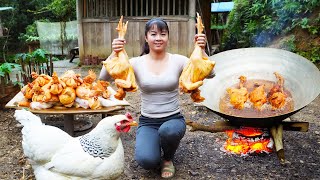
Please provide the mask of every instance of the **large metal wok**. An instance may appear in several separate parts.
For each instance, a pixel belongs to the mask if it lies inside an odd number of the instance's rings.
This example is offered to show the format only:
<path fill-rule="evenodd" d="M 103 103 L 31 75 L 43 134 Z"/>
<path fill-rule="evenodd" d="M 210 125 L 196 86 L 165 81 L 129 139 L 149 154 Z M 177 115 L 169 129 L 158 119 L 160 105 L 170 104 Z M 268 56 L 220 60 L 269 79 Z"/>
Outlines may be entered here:
<path fill-rule="evenodd" d="M 297 112 L 310 103 L 320 94 L 320 73 L 317 67 L 308 60 L 296 54 L 284 50 L 269 48 L 244 48 L 240 49 L 231 50 L 219 53 L 210 57 L 210 59 L 216 62 L 215 70 L 216 74 L 215 78 L 205 80 L 204 84 L 200 88 L 201 94 L 205 99 L 205 101 L 201 103 L 221 116 L 235 123 L 243 124 L 260 125 L 274 124 L 281 121 Z M 289 112 L 275 116 L 262 118 L 234 116 L 223 113 L 219 109 L 219 102 L 220 100 L 226 92 L 226 88 L 231 86 L 239 82 L 238 76 L 243 75 L 249 79 L 261 79 L 273 81 L 277 81 L 274 75 L 273 72 L 278 72 L 284 77 L 285 81 L 284 86 L 291 92 L 294 103 L 294 109 L 290 112 Z"/>

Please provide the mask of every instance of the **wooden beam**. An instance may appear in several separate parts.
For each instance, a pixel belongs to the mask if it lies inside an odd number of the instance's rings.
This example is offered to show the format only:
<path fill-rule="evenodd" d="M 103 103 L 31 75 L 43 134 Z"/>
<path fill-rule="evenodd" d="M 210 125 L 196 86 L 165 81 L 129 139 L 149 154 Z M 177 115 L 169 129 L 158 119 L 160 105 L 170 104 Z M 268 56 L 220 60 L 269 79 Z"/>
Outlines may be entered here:
<path fill-rule="evenodd" d="M 203 125 L 199 123 L 190 120 L 186 120 L 186 124 L 192 127 L 190 131 L 202 131 L 214 133 L 221 132 L 223 132 L 227 130 L 237 129 L 241 126 L 235 125 L 229 121 L 219 121 L 215 122 L 210 125 Z M 282 126 L 283 130 L 290 131 L 308 132 L 309 123 L 307 122 L 282 122 L 280 123 Z"/>
<path fill-rule="evenodd" d="M 212 132 L 210 133 L 224 132 L 228 130 L 237 129 L 240 127 L 232 125 L 229 121 L 218 121 L 214 123 L 211 125 L 203 125 L 190 120 L 186 120 L 186 124 L 191 127 L 191 132 L 197 131 Z"/>

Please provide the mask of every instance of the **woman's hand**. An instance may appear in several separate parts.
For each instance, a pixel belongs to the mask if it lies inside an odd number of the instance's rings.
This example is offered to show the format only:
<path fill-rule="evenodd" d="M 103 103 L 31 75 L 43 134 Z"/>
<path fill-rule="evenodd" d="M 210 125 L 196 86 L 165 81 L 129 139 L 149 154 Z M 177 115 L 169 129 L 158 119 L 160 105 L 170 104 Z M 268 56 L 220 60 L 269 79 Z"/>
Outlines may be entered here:
<path fill-rule="evenodd" d="M 121 39 L 118 38 L 114 39 L 112 43 L 112 47 L 113 51 L 117 53 L 121 51 L 122 50 L 123 50 L 125 43 L 126 45 L 126 41 L 125 39 Z"/>
<path fill-rule="evenodd" d="M 196 34 L 194 39 L 195 39 L 196 44 L 202 48 L 203 49 L 205 49 L 206 43 L 206 35 L 204 34 Z"/>

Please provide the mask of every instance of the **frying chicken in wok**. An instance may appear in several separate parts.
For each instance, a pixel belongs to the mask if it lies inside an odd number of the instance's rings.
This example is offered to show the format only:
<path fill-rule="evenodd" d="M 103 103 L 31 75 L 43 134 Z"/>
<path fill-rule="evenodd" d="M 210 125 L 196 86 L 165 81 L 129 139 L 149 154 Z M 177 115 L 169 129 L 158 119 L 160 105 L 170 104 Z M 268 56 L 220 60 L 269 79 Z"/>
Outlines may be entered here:
<path fill-rule="evenodd" d="M 267 80 L 259 79 L 249 79 L 242 75 L 239 78 L 239 83 L 232 86 L 226 89 L 226 93 L 227 92 L 220 102 L 220 110 L 228 114 L 238 115 L 247 117 L 266 116 L 292 110 L 293 106 L 292 96 L 290 92 L 284 88 L 284 79 L 278 72 L 274 72 L 275 77 L 277 78 L 277 82 Z"/>
<path fill-rule="evenodd" d="M 275 72 L 274 74 L 278 80 L 278 82 L 273 86 L 268 94 L 268 100 L 270 103 L 273 109 L 277 109 L 282 108 L 285 104 L 287 96 L 286 95 L 283 88 L 284 84 L 284 79 L 279 73 Z"/>
<path fill-rule="evenodd" d="M 247 88 L 244 87 L 244 85 L 246 81 L 246 77 L 245 76 L 241 76 L 239 77 L 240 81 L 239 84 L 239 88 L 227 88 L 227 93 L 229 94 L 230 98 L 230 102 L 236 109 L 240 109 L 240 110 L 244 108 L 244 103 L 247 101 L 248 97 L 248 92 Z"/>
<path fill-rule="evenodd" d="M 255 109 L 256 108 L 257 110 L 261 110 L 262 105 L 267 102 L 267 99 L 265 91 L 265 86 L 264 84 L 260 85 L 261 84 L 255 84 L 256 87 L 255 88 L 251 93 L 250 91 L 249 98 L 250 100 L 253 104 Z"/>

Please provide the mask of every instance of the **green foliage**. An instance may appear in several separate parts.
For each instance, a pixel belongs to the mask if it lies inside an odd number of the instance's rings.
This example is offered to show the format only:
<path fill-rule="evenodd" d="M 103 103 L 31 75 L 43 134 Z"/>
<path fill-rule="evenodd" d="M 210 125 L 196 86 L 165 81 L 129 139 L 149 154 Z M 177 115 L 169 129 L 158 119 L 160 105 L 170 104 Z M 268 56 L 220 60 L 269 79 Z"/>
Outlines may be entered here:
<path fill-rule="evenodd" d="M 54 15 L 60 19 L 60 21 L 67 21 L 70 17 L 75 16 L 76 10 L 76 0 L 53 0 L 52 3 L 47 6 L 47 7 Z"/>
<path fill-rule="evenodd" d="M 311 62 L 316 63 L 320 62 L 320 48 L 319 46 L 315 46 L 313 47 L 312 47 L 310 51 L 299 51 L 295 52 L 302 56 L 310 60 Z"/>
<path fill-rule="evenodd" d="M 39 39 L 39 37 L 37 31 L 36 22 L 33 23 L 29 25 L 25 28 L 26 32 L 24 33 L 20 33 L 19 39 L 20 39 L 28 43 L 31 42 L 40 40 Z"/>
<path fill-rule="evenodd" d="M 26 26 L 33 25 L 35 21 L 42 20 L 44 16 L 48 21 L 52 22 L 61 21 L 62 18 L 67 21 L 76 19 L 76 1 L 74 0 L 37 0 L 28 1 L 22 0 L 1 0 L 1 7 L 8 6 L 15 8 L 9 11 L 1 11 L 0 13 L 1 19 L 3 26 L 9 29 L 10 37 L 8 43 L 9 50 L 14 52 L 18 51 L 17 46 L 23 45 L 24 42 L 29 41 L 37 40 L 37 35 L 35 30 L 35 26 L 31 28 Z M 51 7 L 49 8 L 43 8 L 45 7 Z"/>
<path fill-rule="evenodd" d="M 37 49 L 31 53 L 31 56 L 34 61 L 38 63 L 45 63 L 47 60 L 46 54 L 48 53 L 46 50 L 42 49 Z"/>
<path fill-rule="evenodd" d="M 15 62 L 18 63 L 43 63 L 47 62 L 47 56 L 45 56 L 49 53 L 45 50 L 40 48 L 30 53 L 20 53 L 16 54 L 15 58 Z"/>
<path fill-rule="evenodd" d="M 234 0 L 235 5 L 229 16 L 226 33 L 223 39 L 224 50 L 238 48 L 256 46 L 264 46 L 270 42 L 276 37 L 280 35 L 283 35 L 290 31 L 297 26 L 300 26 L 312 34 L 318 34 L 320 26 L 319 18 L 312 22 L 307 17 L 314 9 L 320 5 L 320 0 L 298 0 L 294 1 L 290 0 Z"/>
<path fill-rule="evenodd" d="M 296 40 L 294 35 L 291 35 L 290 38 L 289 38 L 282 43 L 280 47 L 282 49 L 293 52 L 296 51 L 296 47 L 295 42 Z"/>
<path fill-rule="evenodd" d="M 0 75 L 1 77 L 5 77 L 5 76 L 10 74 L 14 68 L 20 70 L 21 70 L 21 66 L 19 64 L 13 63 L 6 63 L 8 62 L 1 64 L 0 67 Z"/>

